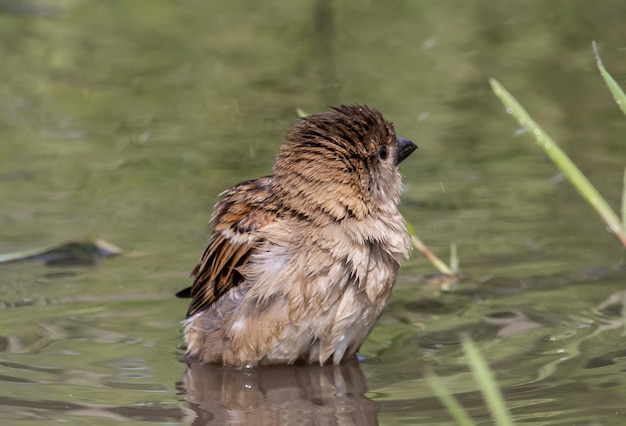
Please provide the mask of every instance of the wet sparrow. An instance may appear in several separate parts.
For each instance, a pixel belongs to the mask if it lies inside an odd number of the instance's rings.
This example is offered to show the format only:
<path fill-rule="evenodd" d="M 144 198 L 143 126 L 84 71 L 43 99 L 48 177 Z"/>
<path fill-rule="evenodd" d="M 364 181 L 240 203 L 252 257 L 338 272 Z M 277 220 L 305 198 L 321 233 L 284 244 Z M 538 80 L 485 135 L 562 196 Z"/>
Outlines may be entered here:
<path fill-rule="evenodd" d="M 404 221 L 397 208 L 402 186 L 397 166 L 416 149 L 416 145 L 407 139 L 396 136 L 393 126 L 377 111 L 362 105 L 339 105 L 331 111 L 304 117 L 288 131 L 273 168 L 273 174 L 241 183 L 226 191 L 215 207 L 211 220 L 213 227 L 208 246 L 192 274 L 194 284 L 177 295 L 192 298 L 184 325 L 187 355 L 202 362 L 239 366 L 297 362 L 336 363 L 355 354 L 368 335 L 388 300 L 401 262 L 409 255 L 411 244 Z"/>

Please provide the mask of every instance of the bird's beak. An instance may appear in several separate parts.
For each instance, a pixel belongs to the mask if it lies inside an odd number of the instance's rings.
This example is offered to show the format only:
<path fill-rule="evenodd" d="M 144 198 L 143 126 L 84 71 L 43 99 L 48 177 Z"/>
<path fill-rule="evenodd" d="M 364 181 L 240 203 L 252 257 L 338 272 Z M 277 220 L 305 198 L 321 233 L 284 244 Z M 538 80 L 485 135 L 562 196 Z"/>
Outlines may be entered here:
<path fill-rule="evenodd" d="M 418 148 L 411 140 L 402 137 L 397 136 L 397 145 L 395 163 L 397 165 L 405 159 L 414 151 Z"/>

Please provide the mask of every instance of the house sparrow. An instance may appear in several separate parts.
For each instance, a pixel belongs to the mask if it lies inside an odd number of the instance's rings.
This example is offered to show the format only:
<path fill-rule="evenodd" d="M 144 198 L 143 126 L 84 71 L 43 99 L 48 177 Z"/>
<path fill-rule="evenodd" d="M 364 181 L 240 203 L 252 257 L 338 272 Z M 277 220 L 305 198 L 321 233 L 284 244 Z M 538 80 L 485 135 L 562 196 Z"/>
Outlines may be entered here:
<path fill-rule="evenodd" d="M 363 105 L 340 105 L 330 111 L 304 117 L 288 131 L 273 167 L 273 174 L 241 183 L 226 191 L 215 207 L 211 219 L 213 227 L 208 246 L 191 275 L 195 280 L 192 286 L 179 292 L 176 296 L 192 298 L 184 325 L 187 356 L 205 363 L 217 363 L 238 367 L 262 364 L 289 364 L 299 361 L 323 364 L 331 360 L 335 364 L 355 354 L 368 335 L 388 300 L 401 262 L 410 254 L 411 241 L 398 207 L 402 185 L 397 166 L 417 148 L 409 139 L 396 136 L 393 126 L 376 110 Z"/>

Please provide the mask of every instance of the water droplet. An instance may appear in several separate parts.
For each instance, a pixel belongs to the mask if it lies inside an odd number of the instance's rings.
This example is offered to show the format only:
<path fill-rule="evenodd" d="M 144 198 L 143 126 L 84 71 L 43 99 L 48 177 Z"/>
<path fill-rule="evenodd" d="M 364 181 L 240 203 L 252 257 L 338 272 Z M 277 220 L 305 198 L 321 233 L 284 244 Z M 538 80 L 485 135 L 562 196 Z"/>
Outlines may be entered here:
<path fill-rule="evenodd" d="M 435 38 L 431 38 L 426 40 L 422 43 L 422 49 L 426 50 L 431 48 L 435 47 L 437 43 L 437 39 Z"/>
<path fill-rule="evenodd" d="M 508 114 L 512 114 L 513 112 L 512 108 L 507 108 L 506 111 Z"/>
<path fill-rule="evenodd" d="M 519 136 L 520 135 L 528 132 L 528 129 L 525 127 L 524 127 L 516 130 L 514 134 L 515 136 Z"/>

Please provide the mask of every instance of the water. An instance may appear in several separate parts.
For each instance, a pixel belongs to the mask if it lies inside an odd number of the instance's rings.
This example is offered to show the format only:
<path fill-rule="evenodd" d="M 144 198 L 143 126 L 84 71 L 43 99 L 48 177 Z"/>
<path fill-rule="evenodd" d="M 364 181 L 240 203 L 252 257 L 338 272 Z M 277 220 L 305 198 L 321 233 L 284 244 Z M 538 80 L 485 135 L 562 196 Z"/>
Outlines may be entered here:
<path fill-rule="evenodd" d="M 468 333 L 486 356 L 518 424 L 622 425 L 625 413 L 623 293 L 625 280 L 624 249 L 545 157 L 489 90 L 488 77 L 498 78 L 617 208 L 626 156 L 623 140 L 626 122 L 596 70 L 590 41 L 597 40 L 604 64 L 623 87 L 626 64 L 622 2 L 606 1 L 601 9 L 586 1 L 458 2 L 225 2 L 212 4 L 192 1 L 79 2 L 69 1 L 0 1 L 0 130 L 0 254 L 97 235 L 125 249 L 125 255 L 84 266 L 47 266 L 39 262 L 0 264 L 0 417 L 4 422 L 94 424 L 142 423 L 189 424 L 454 424 L 425 381 L 425 371 L 434 370 L 480 425 L 493 422 L 463 358 L 460 336 Z M 236 183 L 268 172 L 286 128 L 296 120 L 296 106 L 312 113 L 336 102 L 362 102 L 379 108 L 403 136 L 413 139 L 421 148 L 401 166 L 406 185 L 401 212 L 414 224 L 420 237 L 445 259 L 451 240 L 458 245 L 462 269 L 471 277 L 449 294 L 420 278 L 434 269 L 416 253 L 402 269 L 391 303 L 362 350 L 365 361 L 338 366 L 234 370 L 183 364 L 179 322 L 184 316 L 186 301 L 174 299 L 205 245 L 207 220 L 219 192 Z"/>

